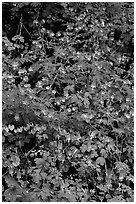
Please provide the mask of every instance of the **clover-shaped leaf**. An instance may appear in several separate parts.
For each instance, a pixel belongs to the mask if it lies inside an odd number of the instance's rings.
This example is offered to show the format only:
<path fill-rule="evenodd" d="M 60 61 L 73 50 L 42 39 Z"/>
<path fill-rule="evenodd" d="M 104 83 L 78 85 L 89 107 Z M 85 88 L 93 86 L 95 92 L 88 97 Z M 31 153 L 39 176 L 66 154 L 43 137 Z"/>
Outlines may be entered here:
<path fill-rule="evenodd" d="M 102 167 L 105 163 L 105 158 L 101 157 L 98 157 L 96 160 L 96 164 L 100 164 Z"/>

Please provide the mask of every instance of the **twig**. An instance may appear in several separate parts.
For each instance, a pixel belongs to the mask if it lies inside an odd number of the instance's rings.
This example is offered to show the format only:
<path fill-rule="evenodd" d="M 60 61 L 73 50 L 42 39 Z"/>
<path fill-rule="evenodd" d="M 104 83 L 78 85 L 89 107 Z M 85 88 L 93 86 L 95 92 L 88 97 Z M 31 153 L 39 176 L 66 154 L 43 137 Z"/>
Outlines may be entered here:
<path fill-rule="evenodd" d="M 27 33 L 32 37 L 28 30 L 27 29 L 23 23 L 23 26 Z"/>
<path fill-rule="evenodd" d="M 51 89 L 52 85 L 53 85 L 58 75 L 58 71 L 54 78 L 52 83 L 51 84 L 49 88 Z"/>
<path fill-rule="evenodd" d="M 22 22 L 22 13 L 21 15 L 20 24 L 20 29 L 19 34 L 21 37 L 22 27 L 23 23 Z"/>
<path fill-rule="evenodd" d="M 10 170 L 7 171 L 3 174 L 2 175 L 3 178 L 9 171 Z"/>

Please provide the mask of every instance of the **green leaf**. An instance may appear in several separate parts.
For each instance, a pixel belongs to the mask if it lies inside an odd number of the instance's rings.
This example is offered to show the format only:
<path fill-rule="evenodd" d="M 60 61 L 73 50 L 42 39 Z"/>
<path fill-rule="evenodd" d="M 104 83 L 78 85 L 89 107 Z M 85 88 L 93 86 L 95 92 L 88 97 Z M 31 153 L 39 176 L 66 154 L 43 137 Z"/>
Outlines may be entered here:
<path fill-rule="evenodd" d="M 93 154 L 92 152 L 90 156 L 91 158 L 98 157 L 98 155 L 96 151 L 93 151 Z"/>
<path fill-rule="evenodd" d="M 11 158 L 13 166 L 15 166 L 15 167 L 20 165 L 20 158 L 19 157 L 15 155 L 15 157 L 13 154 Z"/>
<path fill-rule="evenodd" d="M 43 165 L 45 161 L 44 158 L 37 158 L 34 160 L 37 166 L 42 165 Z"/>
<path fill-rule="evenodd" d="M 76 103 L 78 100 L 77 96 L 74 94 L 72 95 L 71 96 L 71 103 Z"/>
<path fill-rule="evenodd" d="M 41 193 L 40 194 L 43 200 L 47 199 L 48 196 L 50 196 L 51 189 L 49 189 L 49 186 L 45 186 L 44 188 L 43 186 Z"/>
<path fill-rule="evenodd" d="M 5 176 L 5 180 L 8 186 L 8 187 L 12 188 L 15 187 L 21 191 L 22 188 L 21 187 L 19 184 L 13 177 L 9 176 Z"/>
<path fill-rule="evenodd" d="M 106 158 L 108 155 L 105 149 L 101 149 L 101 152 L 100 150 L 102 157 Z"/>
<path fill-rule="evenodd" d="M 10 131 L 14 130 L 15 126 L 14 128 L 14 125 L 10 125 L 8 126 L 9 130 L 12 130 Z"/>
<path fill-rule="evenodd" d="M 85 98 L 84 99 L 84 104 L 85 108 L 89 108 L 90 103 L 87 97 Z"/>
<path fill-rule="evenodd" d="M 82 152 L 85 152 L 87 149 L 87 145 L 85 145 L 83 144 L 80 149 L 81 149 Z"/>
<path fill-rule="evenodd" d="M 105 158 L 102 157 L 98 157 L 96 161 L 96 164 L 99 164 L 103 166 L 105 163 Z"/>
<path fill-rule="evenodd" d="M 85 120 L 88 124 L 93 117 L 94 117 L 93 113 L 91 114 L 92 113 L 88 114 L 85 114 L 85 113 L 81 115 L 81 119 Z"/>

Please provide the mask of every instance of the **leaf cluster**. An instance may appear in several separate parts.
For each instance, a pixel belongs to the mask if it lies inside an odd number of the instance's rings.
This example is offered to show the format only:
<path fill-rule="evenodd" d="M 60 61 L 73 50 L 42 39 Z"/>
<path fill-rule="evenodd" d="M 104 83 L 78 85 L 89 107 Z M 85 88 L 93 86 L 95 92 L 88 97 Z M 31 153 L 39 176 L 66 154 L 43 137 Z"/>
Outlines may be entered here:
<path fill-rule="evenodd" d="M 127 202 L 132 202 L 134 195 L 134 155 L 133 151 L 134 143 L 133 121 L 134 97 L 134 81 L 133 77 L 134 67 L 134 19 L 134 3 L 100 2 L 89 3 L 85 2 L 56 2 L 7 2 L 2 5 L 3 24 L 2 53 L 3 95 L 2 99 L 3 105 L 3 129 L 2 133 L 3 141 L 3 202 L 10 202 Z"/>

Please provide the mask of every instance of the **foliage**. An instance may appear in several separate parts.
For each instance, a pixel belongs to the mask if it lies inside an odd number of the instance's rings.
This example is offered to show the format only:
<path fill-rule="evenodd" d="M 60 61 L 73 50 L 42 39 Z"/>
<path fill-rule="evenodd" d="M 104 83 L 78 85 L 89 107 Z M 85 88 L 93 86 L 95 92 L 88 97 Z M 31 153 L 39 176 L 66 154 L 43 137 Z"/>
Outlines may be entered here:
<path fill-rule="evenodd" d="M 28 2 L 12 3 L 4 2 L 3 7 L 3 75 L 3 154 L 3 202 L 10 202 L 92 202 L 101 201 L 112 202 L 119 201 L 129 202 L 133 201 L 134 182 L 133 155 L 133 116 L 134 100 L 133 95 L 134 83 L 133 74 L 134 42 L 133 25 L 134 7 L 132 2 L 120 3 L 102 3 L 56 2 Z"/>

